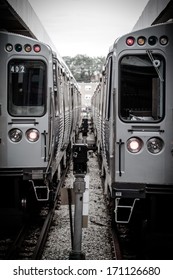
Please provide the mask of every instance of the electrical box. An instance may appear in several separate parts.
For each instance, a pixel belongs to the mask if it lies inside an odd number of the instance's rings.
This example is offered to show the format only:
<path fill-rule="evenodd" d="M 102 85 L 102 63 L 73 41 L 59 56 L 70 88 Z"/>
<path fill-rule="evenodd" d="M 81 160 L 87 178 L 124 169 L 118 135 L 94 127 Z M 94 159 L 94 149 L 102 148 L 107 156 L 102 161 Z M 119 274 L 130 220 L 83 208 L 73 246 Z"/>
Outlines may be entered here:
<path fill-rule="evenodd" d="M 73 147 L 73 173 L 76 174 L 85 174 L 87 173 L 87 169 L 88 153 L 88 148 L 87 144 L 86 144 L 80 143 L 82 144 L 74 144 Z"/>

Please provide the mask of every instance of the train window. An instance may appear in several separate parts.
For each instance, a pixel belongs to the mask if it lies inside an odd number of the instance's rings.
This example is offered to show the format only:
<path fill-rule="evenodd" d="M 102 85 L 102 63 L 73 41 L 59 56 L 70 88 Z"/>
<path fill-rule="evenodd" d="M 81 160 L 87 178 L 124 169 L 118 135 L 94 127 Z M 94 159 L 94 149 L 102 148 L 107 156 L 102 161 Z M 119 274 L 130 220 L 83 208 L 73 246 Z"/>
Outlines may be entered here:
<path fill-rule="evenodd" d="M 61 67 L 58 63 L 57 73 L 58 77 L 57 75 L 57 79 L 58 93 L 59 91 L 58 98 L 58 102 L 60 116 L 62 114 L 64 109 L 63 98 L 63 77 Z"/>
<path fill-rule="evenodd" d="M 102 79 L 102 87 L 101 91 L 102 97 L 102 109 L 101 114 L 105 119 L 105 110 L 106 112 L 105 108 L 106 100 L 105 101 L 106 97 L 106 79 L 107 81 L 106 73 L 104 73 L 104 75 Z M 98 97 L 98 94 L 97 95 Z"/>
<path fill-rule="evenodd" d="M 14 59 L 9 62 L 8 67 L 8 110 L 11 115 L 16 116 L 41 116 L 45 113 L 46 88 L 46 67 L 45 63 L 41 61 L 31 60 L 24 60 Z"/>
<path fill-rule="evenodd" d="M 59 91 L 59 87 L 57 75 L 58 75 L 57 66 L 56 60 L 55 62 L 54 60 L 53 67 L 53 77 L 54 91 L 55 107 L 55 116 L 58 116 L 60 111 L 59 104 L 60 106 L 60 102 L 59 97 L 60 99 Z"/>
<path fill-rule="evenodd" d="M 122 58 L 120 62 L 120 68 L 119 66 L 120 76 L 119 84 L 120 86 L 120 116 L 124 121 L 137 122 L 156 122 L 160 121 L 163 117 L 164 112 L 163 108 L 164 102 L 164 78 L 165 60 L 161 55 L 151 54 L 146 53 L 142 55 L 127 55 Z"/>
<path fill-rule="evenodd" d="M 105 78 L 106 88 L 105 105 L 105 117 L 108 121 L 110 117 L 111 103 L 111 95 L 112 79 L 112 57 L 110 57 L 108 61 L 108 63 L 106 67 L 106 71 L 105 75 L 106 74 Z"/>
<path fill-rule="evenodd" d="M 112 58 L 113 57 L 109 58 L 108 70 L 108 74 L 109 80 L 107 86 L 107 106 L 106 113 L 106 117 L 109 121 L 110 116 L 111 104 L 111 96 L 112 80 Z"/>
<path fill-rule="evenodd" d="M 64 91 L 64 99 L 65 111 L 69 111 L 69 106 L 70 96 L 69 98 L 70 93 L 69 90 L 70 92 L 69 83 L 67 76 L 65 74 L 64 81 L 65 88 Z"/>

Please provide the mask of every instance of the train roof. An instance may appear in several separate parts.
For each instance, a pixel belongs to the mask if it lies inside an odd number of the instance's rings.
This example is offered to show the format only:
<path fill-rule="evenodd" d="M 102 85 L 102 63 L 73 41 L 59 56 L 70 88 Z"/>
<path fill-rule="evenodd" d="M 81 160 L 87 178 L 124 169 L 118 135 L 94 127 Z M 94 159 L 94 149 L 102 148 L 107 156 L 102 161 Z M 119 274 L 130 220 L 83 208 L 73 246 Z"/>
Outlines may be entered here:
<path fill-rule="evenodd" d="M 117 38 L 116 39 L 113 44 L 109 47 L 109 50 L 108 55 L 112 52 L 113 52 L 118 42 L 125 37 L 134 35 L 139 33 L 140 31 L 142 35 L 142 30 L 143 32 L 149 30 L 150 30 L 154 29 L 153 30 L 159 27 L 163 27 L 171 25 L 173 26 L 173 19 L 171 19 L 166 22 L 157 24 L 147 27 L 133 31 L 133 29 L 131 32 L 124 34 L 121 36 Z M 173 33 L 173 30 L 172 31 Z"/>
<path fill-rule="evenodd" d="M 75 80 L 75 79 L 72 73 L 67 65 L 64 60 L 56 49 L 52 49 L 52 47 L 50 47 L 50 45 L 44 42 L 37 39 L 33 38 L 20 34 L 6 31 L 7 30 L 0 30 L 0 34 L 10 35 L 11 36 L 15 36 L 19 38 L 27 38 L 25 39 L 29 40 L 33 42 L 36 42 L 40 44 L 45 45 L 52 53 L 55 58 L 57 58 L 57 59 L 62 67 L 65 71 L 65 73 L 70 75 L 71 78 L 73 78 L 73 83 Z M 77 82 L 75 82 L 77 88 L 79 88 L 77 84 Z"/>

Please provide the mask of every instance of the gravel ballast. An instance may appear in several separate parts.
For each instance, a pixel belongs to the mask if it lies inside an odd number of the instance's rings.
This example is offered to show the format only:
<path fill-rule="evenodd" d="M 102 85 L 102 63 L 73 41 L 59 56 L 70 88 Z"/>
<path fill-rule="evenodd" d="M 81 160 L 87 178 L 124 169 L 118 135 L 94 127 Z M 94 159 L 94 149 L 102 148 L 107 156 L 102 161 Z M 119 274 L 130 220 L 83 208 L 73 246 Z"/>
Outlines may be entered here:
<path fill-rule="evenodd" d="M 110 232 L 110 223 L 109 218 L 107 212 L 107 207 L 105 198 L 103 194 L 102 186 L 97 158 L 95 154 L 91 152 L 88 157 L 88 172 L 87 174 L 89 178 L 89 205 L 88 222 L 88 226 L 82 229 L 82 253 L 84 253 L 86 260 L 111 260 L 112 256 Z M 61 205 L 55 212 L 53 223 L 46 245 L 45 249 L 42 256 L 42 259 L 53 260 L 65 260 L 69 259 L 69 255 L 71 251 L 71 239 L 70 226 L 69 209 L 68 205 Z M 71 166 L 65 182 L 65 188 L 72 188 L 73 186 L 74 178 L 73 171 Z M 74 204 L 72 207 L 74 213 Z"/>

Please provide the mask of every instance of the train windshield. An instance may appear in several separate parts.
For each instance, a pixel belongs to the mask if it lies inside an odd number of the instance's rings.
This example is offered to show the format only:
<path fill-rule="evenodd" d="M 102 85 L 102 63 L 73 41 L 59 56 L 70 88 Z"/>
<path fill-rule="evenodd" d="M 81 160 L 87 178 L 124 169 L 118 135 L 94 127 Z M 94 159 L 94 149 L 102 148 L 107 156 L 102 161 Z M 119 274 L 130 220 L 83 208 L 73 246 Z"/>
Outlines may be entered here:
<path fill-rule="evenodd" d="M 11 115 L 16 116 L 41 116 L 45 113 L 46 87 L 46 67 L 45 63 L 41 61 L 31 60 L 20 60 L 14 59 L 9 62 L 8 69 L 8 110 Z"/>
<path fill-rule="evenodd" d="M 143 55 L 128 55 L 123 57 L 120 62 L 120 112 L 120 116 L 124 121 L 137 122 L 156 122 L 160 121 L 163 117 L 164 112 L 163 108 L 164 102 L 164 76 L 165 62 L 164 58 L 160 55 L 155 55 L 149 52 Z"/>

